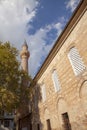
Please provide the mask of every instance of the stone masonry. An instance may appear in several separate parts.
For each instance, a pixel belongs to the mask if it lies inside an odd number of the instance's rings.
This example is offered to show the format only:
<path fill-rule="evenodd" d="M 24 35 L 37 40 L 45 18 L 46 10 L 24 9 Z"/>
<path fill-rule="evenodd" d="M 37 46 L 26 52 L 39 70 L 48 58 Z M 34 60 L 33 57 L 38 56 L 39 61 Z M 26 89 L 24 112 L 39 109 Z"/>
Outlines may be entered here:
<path fill-rule="evenodd" d="M 87 130 L 87 0 L 82 0 L 74 14 L 64 30 L 56 42 L 53 48 L 46 59 L 41 68 L 37 74 L 34 79 L 37 83 L 36 89 L 39 89 L 42 98 L 42 85 L 45 84 L 46 94 L 46 101 L 45 99 L 44 103 L 41 97 L 37 105 L 34 109 L 35 109 L 35 113 L 33 115 L 32 120 L 32 124 L 33 130 L 40 130 L 38 129 L 44 130 Z M 81 58 L 85 66 L 85 68 L 83 72 L 76 76 L 70 63 L 68 56 L 68 54 L 71 48 L 72 48 L 75 47 L 78 51 Z M 56 92 L 55 91 L 53 82 L 52 78 L 52 74 L 53 70 L 56 70 L 57 72 L 60 84 L 60 90 Z M 70 125 L 67 129 L 64 126 L 64 118 L 63 120 L 64 113 L 66 117 L 67 116 L 68 121 Z M 36 96 L 35 101 L 37 98 Z M 46 123 L 49 122 L 50 120 L 50 123 Z"/>

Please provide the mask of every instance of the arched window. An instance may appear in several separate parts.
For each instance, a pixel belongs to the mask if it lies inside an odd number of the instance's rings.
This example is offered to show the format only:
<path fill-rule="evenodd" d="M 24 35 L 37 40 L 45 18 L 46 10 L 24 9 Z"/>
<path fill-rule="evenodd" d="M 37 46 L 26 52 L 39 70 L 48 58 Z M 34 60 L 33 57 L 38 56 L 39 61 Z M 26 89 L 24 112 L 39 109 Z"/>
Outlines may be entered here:
<path fill-rule="evenodd" d="M 46 91 L 45 84 L 43 84 L 42 87 L 42 95 L 43 103 L 46 99 Z"/>
<path fill-rule="evenodd" d="M 85 66 L 82 60 L 82 59 L 79 54 L 78 50 L 74 47 L 72 48 L 71 48 L 68 54 L 68 57 L 72 66 L 74 72 L 76 76 L 80 74 L 85 68 Z"/>
<path fill-rule="evenodd" d="M 52 74 L 52 77 L 54 85 L 55 91 L 59 91 L 60 89 L 60 84 L 56 70 L 54 70 Z"/>

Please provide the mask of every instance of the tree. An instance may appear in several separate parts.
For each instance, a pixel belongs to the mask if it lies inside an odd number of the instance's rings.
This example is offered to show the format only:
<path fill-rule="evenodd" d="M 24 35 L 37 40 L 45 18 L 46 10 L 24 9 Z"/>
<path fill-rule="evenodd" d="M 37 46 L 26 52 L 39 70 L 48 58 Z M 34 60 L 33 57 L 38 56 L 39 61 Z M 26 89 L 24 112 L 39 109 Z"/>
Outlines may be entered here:
<path fill-rule="evenodd" d="M 11 110 L 17 109 L 20 105 L 21 104 L 25 102 L 26 105 L 29 99 L 31 95 L 30 96 L 31 92 L 29 91 L 31 91 L 31 87 L 28 87 L 29 82 L 31 82 L 32 81 L 30 76 L 28 76 L 28 74 L 22 70 L 20 70 L 20 64 L 17 59 L 18 53 L 17 49 L 15 47 L 11 46 L 9 42 L 5 42 L 7 43 L 0 43 L 0 110 L 2 110 L 8 112 L 13 111 Z M 25 83 L 23 82 L 26 81 Z"/>

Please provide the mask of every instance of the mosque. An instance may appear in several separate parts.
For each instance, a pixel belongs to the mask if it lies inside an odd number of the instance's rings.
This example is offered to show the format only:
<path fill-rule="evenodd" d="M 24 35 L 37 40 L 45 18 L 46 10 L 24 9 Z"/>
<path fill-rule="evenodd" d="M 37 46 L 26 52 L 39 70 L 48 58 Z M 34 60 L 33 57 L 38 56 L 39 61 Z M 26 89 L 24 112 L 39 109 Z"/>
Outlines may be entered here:
<path fill-rule="evenodd" d="M 35 89 L 35 93 L 32 100 L 32 104 L 30 105 L 28 113 L 26 114 L 22 117 L 18 119 L 18 125 L 17 129 L 20 130 L 87 130 L 87 0 L 81 0 L 81 1 L 74 13 L 61 34 L 58 38 L 55 44 L 48 55 L 46 59 L 42 65 L 40 69 L 36 75 L 33 80 L 36 82 Z M 28 65 L 29 53 L 27 43 L 23 43 L 21 55 L 22 67 L 25 71 L 28 71 Z"/>

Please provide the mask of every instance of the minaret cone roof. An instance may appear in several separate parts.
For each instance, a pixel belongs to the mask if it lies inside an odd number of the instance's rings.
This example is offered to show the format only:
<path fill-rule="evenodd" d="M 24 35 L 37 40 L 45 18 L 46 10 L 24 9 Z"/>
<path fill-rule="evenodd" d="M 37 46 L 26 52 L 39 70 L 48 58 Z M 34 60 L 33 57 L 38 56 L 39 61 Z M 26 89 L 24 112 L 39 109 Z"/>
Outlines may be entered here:
<path fill-rule="evenodd" d="M 26 46 L 28 49 L 28 46 L 26 40 L 24 40 L 24 44 L 21 46 Z"/>

